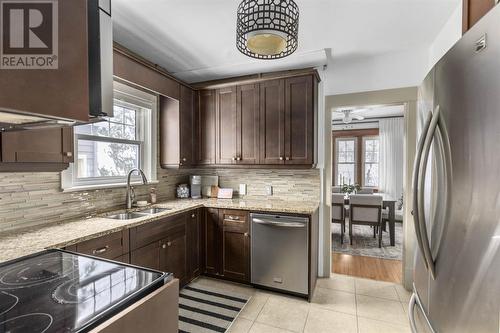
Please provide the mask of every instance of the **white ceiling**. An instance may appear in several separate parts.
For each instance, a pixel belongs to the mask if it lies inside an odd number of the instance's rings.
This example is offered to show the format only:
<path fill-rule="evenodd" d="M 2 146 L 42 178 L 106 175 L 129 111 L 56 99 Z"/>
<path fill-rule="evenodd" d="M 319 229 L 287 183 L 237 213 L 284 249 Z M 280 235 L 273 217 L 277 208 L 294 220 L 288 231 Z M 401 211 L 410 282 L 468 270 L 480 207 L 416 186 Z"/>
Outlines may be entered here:
<path fill-rule="evenodd" d="M 426 68 L 428 49 L 461 0 L 297 0 L 300 10 L 299 47 L 295 54 L 283 60 L 255 60 L 240 54 L 235 47 L 235 25 L 238 0 L 113 0 L 114 39 L 147 59 L 164 67 L 179 78 L 188 82 L 194 82 L 265 71 L 321 65 L 327 64 L 325 94 L 343 93 L 365 88 L 348 83 L 351 77 L 362 75 L 371 76 L 375 66 L 389 77 L 388 86 L 400 84 L 398 80 L 391 80 L 390 75 L 400 75 L 405 69 Z M 417 74 L 410 74 L 410 81 L 415 81 Z M 392 63 L 397 73 L 391 73 Z M 377 88 L 377 81 L 372 85 Z"/>
<path fill-rule="evenodd" d="M 399 117 L 404 116 L 404 112 L 405 108 L 404 105 L 392 105 L 390 106 L 376 106 L 360 109 L 353 109 L 356 115 L 359 115 L 365 117 L 365 119 L 383 118 L 390 117 Z M 343 119 L 344 115 L 338 112 L 332 112 L 332 117 L 333 121 L 339 121 Z M 340 109 L 334 111 L 344 110 L 345 108 Z"/>

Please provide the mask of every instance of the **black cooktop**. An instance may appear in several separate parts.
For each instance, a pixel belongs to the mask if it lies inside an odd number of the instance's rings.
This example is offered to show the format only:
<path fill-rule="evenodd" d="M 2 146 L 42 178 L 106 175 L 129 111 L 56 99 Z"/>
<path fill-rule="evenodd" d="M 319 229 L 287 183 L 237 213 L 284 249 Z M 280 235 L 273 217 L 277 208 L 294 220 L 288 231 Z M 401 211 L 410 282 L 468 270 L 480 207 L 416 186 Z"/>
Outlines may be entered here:
<path fill-rule="evenodd" d="M 62 332 L 84 332 L 92 328 L 164 284 L 172 275 L 142 268 L 59 250 L 50 250 L 5 263 L 0 265 L 0 332 L 16 333 L 21 332 L 41 333 Z"/>

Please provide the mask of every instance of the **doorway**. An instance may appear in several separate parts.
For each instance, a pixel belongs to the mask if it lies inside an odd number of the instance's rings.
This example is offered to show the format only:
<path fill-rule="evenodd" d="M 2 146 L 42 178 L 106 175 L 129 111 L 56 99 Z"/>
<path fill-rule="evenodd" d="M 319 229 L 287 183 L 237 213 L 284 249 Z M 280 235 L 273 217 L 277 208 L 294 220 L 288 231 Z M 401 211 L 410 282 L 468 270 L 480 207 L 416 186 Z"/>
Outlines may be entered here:
<path fill-rule="evenodd" d="M 403 183 L 404 119 L 405 104 L 395 105 L 377 105 L 352 108 L 340 108 L 333 110 L 332 117 L 332 221 L 331 231 L 332 239 L 332 272 L 398 283 L 402 283 L 403 230 Z"/>

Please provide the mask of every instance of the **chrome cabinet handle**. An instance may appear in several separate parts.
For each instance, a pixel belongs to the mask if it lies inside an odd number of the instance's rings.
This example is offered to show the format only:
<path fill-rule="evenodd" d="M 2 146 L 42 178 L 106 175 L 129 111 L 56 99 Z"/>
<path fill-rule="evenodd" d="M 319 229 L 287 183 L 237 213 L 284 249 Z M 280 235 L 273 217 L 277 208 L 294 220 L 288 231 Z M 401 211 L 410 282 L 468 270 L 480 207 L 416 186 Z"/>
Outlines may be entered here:
<path fill-rule="evenodd" d="M 274 222 L 255 218 L 251 221 L 254 223 L 265 225 L 268 225 L 280 227 L 300 228 L 302 228 L 306 226 L 306 224 L 302 223 L 294 223 Z"/>
<path fill-rule="evenodd" d="M 182 157 L 182 161 L 185 162 L 188 160 L 184 157 L 183 159 Z"/>
<path fill-rule="evenodd" d="M 237 216 L 228 215 L 227 218 L 228 220 L 237 221 L 241 219 L 239 218 L 241 217 Z"/>
<path fill-rule="evenodd" d="M 419 171 L 425 138 L 426 138 L 432 118 L 432 114 L 430 112 L 426 118 L 424 123 L 424 127 L 421 134 L 420 138 L 418 142 L 417 150 L 414 163 L 413 178 L 412 182 L 413 184 L 413 208 L 412 212 L 414 223 L 414 227 L 416 235 L 418 248 L 424 257 L 424 261 L 426 268 L 428 268 L 423 251 L 422 240 L 419 224 L 420 224 L 419 213 L 418 206 L 419 208 L 419 194 L 420 190 L 419 185 Z"/>
<path fill-rule="evenodd" d="M 244 234 L 245 237 L 249 237 L 249 233 L 247 232 L 245 233 Z"/>
<path fill-rule="evenodd" d="M 91 252 L 95 255 L 96 254 L 102 254 L 106 252 L 109 248 L 109 247 L 107 244 L 106 246 L 98 249 L 95 249 Z"/>
<path fill-rule="evenodd" d="M 166 244 L 162 244 L 162 248 L 165 249 L 166 249 Z"/>
<path fill-rule="evenodd" d="M 287 156 L 285 159 L 287 161 L 291 160 L 289 159 L 291 158 Z"/>
<path fill-rule="evenodd" d="M 232 157 L 232 161 L 235 161 L 236 159 L 236 157 Z"/>
<path fill-rule="evenodd" d="M 167 246 L 170 247 L 172 243 L 169 241 L 168 243 L 167 241 Z"/>
<path fill-rule="evenodd" d="M 283 161 L 284 158 L 281 156 L 279 158 L 280 161 Z"/>
<path fill-rule="evenodd" d="M 241 161 L 241 157 L 237 157 L 236 159 L 237 161 Z"/>
<path fill-rule="evenodd" d="M 196 216 L 197 215 L 193 213 L 192 215 L 191 213 L 191 218 L 195 218 Z"/>
<path fill-rule="evenodd" d="M 67 157 L 72 157 L 73 155 L 73 153 L 71 152 L 64 152 L 63 155 Z"/>

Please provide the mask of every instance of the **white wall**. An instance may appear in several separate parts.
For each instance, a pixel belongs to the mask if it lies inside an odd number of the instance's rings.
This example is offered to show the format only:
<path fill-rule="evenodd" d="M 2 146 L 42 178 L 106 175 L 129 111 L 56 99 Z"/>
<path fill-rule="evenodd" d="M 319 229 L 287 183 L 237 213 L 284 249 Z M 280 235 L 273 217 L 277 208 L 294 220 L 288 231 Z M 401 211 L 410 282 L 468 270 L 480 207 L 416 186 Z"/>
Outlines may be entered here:
<path fill-rule="evenodd" d="M 410 47 L 410 50 L 397 52 L 386 53 L 375 56 L 365 56 L 353 54 L 345 57 L 334 57 L 328 67 L 327 74 L 329 79 L 325 89 L 325 95 L 333 95 L 367 91 L 372 91 L 414 86 L 418 86 L 424 78 L 428 68 L 429 50 L 425 48 L 415 50 Z"/>
<path fill-rule="evenodd" d="M 431 45 L 429 51 L 429 61 L 428 70 L 430 70 L 449 49 L 459 40 L 462 35 L 462 2 L 459 2 L 456 8 Z"/>

